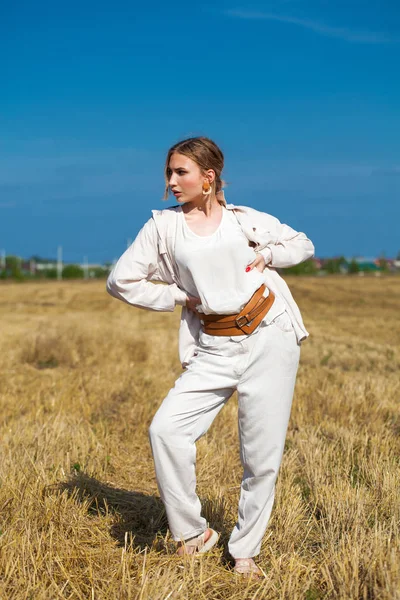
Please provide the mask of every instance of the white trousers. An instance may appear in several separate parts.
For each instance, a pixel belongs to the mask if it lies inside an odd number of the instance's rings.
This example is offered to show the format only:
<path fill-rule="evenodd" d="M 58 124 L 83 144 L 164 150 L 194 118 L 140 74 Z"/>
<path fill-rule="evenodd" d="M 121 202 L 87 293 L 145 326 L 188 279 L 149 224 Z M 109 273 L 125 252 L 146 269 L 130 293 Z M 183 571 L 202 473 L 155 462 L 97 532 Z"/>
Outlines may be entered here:
<path fill-rule="evenodd" d="M 196 491 L 195 463 L 196 459 L 196 441 L 207 431 L 217 414 L 237 389 L 240 453 L 243 470 L 237 522 L 229 539 L 229 551 L 234 558 L 245 558 L 257 555 L 269 520 L 274 500 L 275 483 L 282 457 L 299 359 L 300 350 L 288 313 L 284 312 L 269 324 L 262 323 L 253 334 L 237 341 L 229 336 L 211 336 L 201 332 L 198 352 L 190 361 L 186 371 L 178 378 L 155 415 L 149 431 L 159 492 L 165 507 L 173 540 L 185 540 L 200 534 L 207 528 L 207 522 L 201 515 L 201 506 Z"/>

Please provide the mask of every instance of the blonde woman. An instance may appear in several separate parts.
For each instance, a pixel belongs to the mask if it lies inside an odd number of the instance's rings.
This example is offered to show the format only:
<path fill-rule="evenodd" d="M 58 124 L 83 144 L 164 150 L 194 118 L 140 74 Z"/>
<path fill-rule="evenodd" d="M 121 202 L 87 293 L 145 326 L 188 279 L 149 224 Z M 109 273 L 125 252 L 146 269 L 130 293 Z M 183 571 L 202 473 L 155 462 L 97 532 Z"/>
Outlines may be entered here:
<path fill-rule="evenodd" d="M 158 311 L 173 311 L 176 305 L 182 306 L 179 340 L 179 352 L 184 371 L 166 397 L 154 417 L 149 432 L 159 492 L 165 507 L 171 534 L 176 541 L 178 554 L 199 554 L 213 548 L 219 537 L 202 516 L 195 478 L 196 442 L 208 429 L 218 413 L 236 390 L 238 394 L 240 453 L 243 469 L 237 522 L 229 539 L 229 550 L 235 561 L 234 572 L 259 577 L 262 573 L 255 563 L 273 506 L 275 483 L 282 457 L 299 359 L 300 343 L 308 336 L 298 308 L 286 284 L 274 269 L 295 265 L 313 256 L 314 246 L 308 238 L 270 215 L 245 206 L 227 205 L 222 189 L 223 153 L 213 141 L 204 136 L 180 141 L 168 151 L 165 168 L 166 198 L 171 191 L 180 204 L 163 210 L 156 210 L 140 231 L 133 243 L 120 258 L 109 275 L 107 287 L 110 294 L 136 307 Z M 163 281 L 167 286 L 153 285 L 152 281 Z"/>

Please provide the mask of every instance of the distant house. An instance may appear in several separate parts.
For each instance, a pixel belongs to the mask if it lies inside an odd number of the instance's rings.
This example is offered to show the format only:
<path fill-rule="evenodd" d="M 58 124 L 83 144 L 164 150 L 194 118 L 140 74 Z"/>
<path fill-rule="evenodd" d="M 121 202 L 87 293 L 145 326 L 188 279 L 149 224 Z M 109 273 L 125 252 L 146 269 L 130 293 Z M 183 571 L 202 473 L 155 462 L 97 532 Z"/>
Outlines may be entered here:
<path fill-rule="evenodd" d="M 311 258 L 315 266 L 316 270 L 318 270 L 319 271 L 322 267 L 322 260 L 316 257 Z"/>
<path fill-rule="evenodd" d="M 391 261 L 392 265 L 391 263 L 392 270 L 396 271 L 394 272 L 400 271 L 400 259 L 395 259 Z"/>
<path fill-rule="evenodd" d="M 379 260 L 374 257 L 364 257 L 360 257 L 346 258 L 347 265 L 354 261 L 357 263 L 360 272 L 374 272 L 382 270 L 379 265 Z"/>

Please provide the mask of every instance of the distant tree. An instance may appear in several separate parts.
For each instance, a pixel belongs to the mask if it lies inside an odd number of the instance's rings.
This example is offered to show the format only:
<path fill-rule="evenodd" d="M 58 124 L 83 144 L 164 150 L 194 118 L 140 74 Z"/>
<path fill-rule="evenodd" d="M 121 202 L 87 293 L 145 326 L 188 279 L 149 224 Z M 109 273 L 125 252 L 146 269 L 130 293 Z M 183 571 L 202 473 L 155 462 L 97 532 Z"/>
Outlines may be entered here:
<path fill-rule="evenodd" d="M 7 276 L 18 281 L 23 281 L 24 277 L 23 273 L 21 269 L 21 260 L 19 257 L 10 255 L 11 256 L 6 256 L 6 272 Z"/>
<path fill-rule="evenodd" d="M 327 273 L 331 274 L 335 274 L 340 273 L 343 266 L 346 266 L 347 262 L 343 256 L 341 256 L 337 258 L 328 259 L 325 263 L 323 268 Z"/>
<path fill-rule="evenodd" d="M 382 255 L 378 260 L 378 265 L 382 272 L 387 272 L 389 271 L 389 264 L 386 258 Z"/>
<path fill-rule="evenodd" d="M 317 267 L 314 260 L 311 258 L 297 265 L 287 268 L 283 269 L 282 272 L 286 274 L 301 275 L 314 275 L 317 271 Z"/>
<path fill-rule="evenodd" d="M 355 274 L 359 272 L 360 270 L 359 263 L 358 265 L 357 261 L 353 258 L 349 264 L 348 269 L 348 273 L 351 274 Z"/>
<path fill-rule="evenodd" d="M 325 261 L 323 269 L 328 273 L 333 274 L 338 272 L 338 269 L 335 261 L 333 260 L 335 259 L 329 259 Z"/>
<path fill-rule="evenodd" d="M 52 279 L 56 279 L 57 277 L 57 269 L 55 268 L 49 268 L 51 269 L 46 269 L 43 273 L 46 278 Z"/>
<path fill-rule="evenodd" d="M 89 270 L 90 277 L 99 278 L 107 277 L 109 272 L 108 269 L 101 267 L 95 267 Z"/>
<path fill-rule="evenodd" d="M 84 277 L 84 272 L 82 268 L 78 265 L 72 264 L 71 265 L 67 265 L 63 268 L 62 273 L 62 277 L 66 279 L 80 279 Z"/>

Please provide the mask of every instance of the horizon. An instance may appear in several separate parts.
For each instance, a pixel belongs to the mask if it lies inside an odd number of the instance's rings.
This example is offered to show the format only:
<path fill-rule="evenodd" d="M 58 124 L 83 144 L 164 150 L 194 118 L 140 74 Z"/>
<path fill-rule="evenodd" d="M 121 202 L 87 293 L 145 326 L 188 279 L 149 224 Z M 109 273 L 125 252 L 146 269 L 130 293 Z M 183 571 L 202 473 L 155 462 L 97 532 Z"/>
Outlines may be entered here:
<path fill-rule="evenodd" d="M 349 263 L 354 261 L 366 263 L 371 262 L 379 262 L 379 260 L 383 260 L 391 262 L 400 262 L 400 251 L 392 256 L 387 256 L 383 254 L 378 256 L 354 255 L 350 256 L 348 255 L 340 254 L 329 256 L 322 256 L 316 255 L 302 262 L 313 261 L 328 261 L 343 260 Z M 43 264 L 47 263 L 52 264 L 57 264 L 59 260 L 55 257 L 47 257 L 36 254 L 29 256 L 25 256 L 5 254 L 0 249 L 0 264 L 8 259 L 17 259 L 23 263 L 28 263 L 32 261 L 38 264 Z M 90 262 L 87 256 L 83 256 L 83 260 L 74 262 L 63 259 L 61 260 L 61 264 L 66 265 L 76 264 L 76 265 L 89 267 L 113 265 L 117 261 L 119 257 L 113 260 L 106 260 L 102 262 Z"/>

